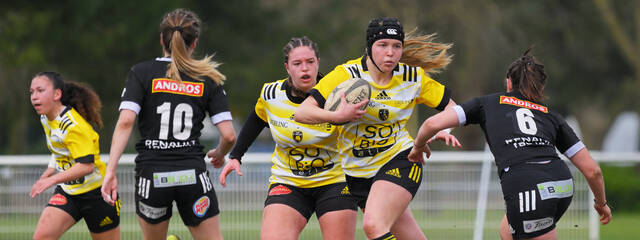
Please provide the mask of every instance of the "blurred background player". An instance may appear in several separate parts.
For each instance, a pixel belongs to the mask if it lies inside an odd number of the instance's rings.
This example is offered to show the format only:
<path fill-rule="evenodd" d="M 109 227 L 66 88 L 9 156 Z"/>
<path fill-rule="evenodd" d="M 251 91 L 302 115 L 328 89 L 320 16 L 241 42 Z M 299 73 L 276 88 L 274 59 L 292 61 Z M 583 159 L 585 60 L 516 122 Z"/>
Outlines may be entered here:
<path fill-rule="evenodd" d="M 32 80 L 29 92 L 32 105 L 40 117 L 47 140 L 47 145 L 52 154 L 48 167 L 31 189 L 30 196 L 33 198 L 53 185 L 57 185 L 53 195 L 41 215 L 32 239 L 57 239 L 78 221 L 84 218 L 93 239 L 120 239 L 119 217 L 120 201 L 116 197 L 112 206 L 103 201 L 100 195 L 100 189 L 105 171 L 105 163 L 100 159 L 99 150 L 99 136 L 93 127 L 102 128 L 102 121 L 100 115 L 101 102 L 97 94 L 86 86 L 72 82 L 64 82 L 61 75 L 55 72 L 40 72 Z M 57 169 L 58 173 L 54 174 Z"/>
<path fill-rule="evenodd" d="M 350 122 L 343 125 L 339 141 L 341 157 L 349 189 L 364 212 L 363 228 L 369 239 L 426 239 L 414 218 L 408 206 L 418 189 L 422 180 L 422 164 L 408 161 L 407 156 L 414 143 L 405 126 L 416 104 L 422 104 L 440 110 L 456 105 L 450 97 L 450 91 L 426 74 L 445 67 L 451 60 L 446 51 L 451 45 L 431 42 L 432 35 L 405 38 L 403 27 L 396 18 L 379 18 L 371 20 L 366 31 L 367 46 L 365 56 L 350 61 L 337 67 L 320 81 L 310 92 L 310 96 L 300 105 L 295 114 L 295 120 L 307 124 L 331 122 Z M 363 78 L 372 85 L 371 98 L 366 110 L 359 110 L 367 101 L 356 104 L 348 104 L 343 100 L 337 111 L 331 112 L 322 109 L 328 96 L 337 85 L 351 78 Z M 436 137 L 454 146 L 461 146 L 456 138 L 447 132 L 442 132 Z"/>
<path fill-rule="evenodd" d="M 337 151 L 337 139 L 339 128 L 328 123 L 311 125 L 295 122 L 291 117 L 298 106 L 308 95 L 308 91 L 317 84 L 319 64 L 317 45 L 305 36 L 301 38 L 293 38 L 284 46 L 284 66 L 288 74 L 288 78 L 264 84 L 254 111 L 250 114 L 241 131 L 236 145 L 230 155 L 230 160 L 220 174 L 220 184 L 226 186 L 226 177 L 233 169 L 241 176 L 240 165 L 241 158 L 265 126 L 269 128 L 276 144 L 271 160 L 272 164 L 269 190 L 263 213 L 261 231 L 261 239 L 298 239 L 301 232 L 311 216 L 315 212 L 320 224 L 321 231 L 324 239 L 354 239 L 357 216 L 355 202 L 351 199 Z"/>
<path fill-rule="evenodd" d="M 541 103 L 547 76 L 544 71 L 544 66 L 529 54 L 530 48 L 509 67 L 506 78 L 506 92 L 498 93 L 475 98 L 431 117 L 423 123 L 416 138 L 415 145 L 408 158 L 415 162 L 424 162 L 422 152 L 431 153 L 426 141 L 442 129 L 460 125 L 479 124 L 482 128 L 497 165 L 506 207 L 506 214 L 501 223 L 500 230 L 501 239 L 557 239 L 556 224 L 570 205 L 573 195 L 573 178 L 567 166 L 557 155 L 556 148 L 566 156 L 581 172 L 586 178 L 595 198 L 594 208 L 601 215 L 601 224 L 607 224 L 611 219 L 611 210 L 607 204 L 602 173 L 598 165 L 593 159 L 584 145 L 561 116 L 549 111 L 548 107 Z"/>
<path fill-rule="evenodd" d="M 198 142 L 207 112 L 221 135 L 219 145 L 207 153 L 214 167 L 218 168 L 224 165 L 224 157 L 235 143 L 235 132 L 232 125 L 225 92 L 222 86 L 225 76 L 216 70 L 218 64 L 207 57 L 201 60 L 196 60 L 191 57 L 200 33 L 200 20 L 193 12 L 183 9 L 177 9 L 166 14 L 160 25 L 160 39 L 164 56 L 153 60 L 140 63 L 132 67 L 127 77 L 120 107 L 120 115 L 113 136 L 110 154 L 110 159 L 102 190 L 103 197 L 112 204 L 115 198 L 117 187 L 116 168 L 131 133 L 137 115 L 141 116 L 138 123 L 141 138 L 137 145 L 135 198 L 136 212 L 145 239 L 165 239 L 172 210 L 172 202 L 176 201 L 177 208 L 184 223 L 190 231 L 194 239 L 222 239 L 219 224 L 219 213 L 218 202 L 204 162 L 203 146 Z"/>

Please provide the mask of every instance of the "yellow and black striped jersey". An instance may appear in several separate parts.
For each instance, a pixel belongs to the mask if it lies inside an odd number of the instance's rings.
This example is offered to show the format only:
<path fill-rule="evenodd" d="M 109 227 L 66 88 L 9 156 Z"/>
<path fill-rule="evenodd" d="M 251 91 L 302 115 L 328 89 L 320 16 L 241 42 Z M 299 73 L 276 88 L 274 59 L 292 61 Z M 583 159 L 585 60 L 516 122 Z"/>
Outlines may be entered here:
<path fill-rule="evenodd" d="M 256 104 L 255 109 L 257 116 L 268 124 L 273 138 L 276 144 L 274 152 L 271 157 L 272 166 L 271 171 L 270 183 L 283 183 L 302 188 L 317 187 L 345 181 L 345 179 L 337 153 L 337 143 L 338 127 L 327 123 L 310 125 L 299 123 L 293 120 L 293 115 L 299 104 L 291 101 L 288 95 L 286 80 L 279 80 L 274 82 L 264 84 L 259 98 Z"/>
<path fill-rule="evenodd" d="M 343 125 L 339 139 L 339 144 L 343 168 L 346 174 L 351 176 L 368 178 L 374 176 L 381 167 L 398 153 L 412 146 L 413 140 L 406 129 L 406 124 L 411 115 L 416 104 L 424 104 L 432 108 L 443 110 L 450 100 L 450 91 L 438 82 L 427 76 L 422 68 L 409 66 L 401 63 L 394 69 L 392 78 L 386 86 L 381 86 L 375 83 L 370 75 L 366 66 L 366 59 L 362 57 L 338 66 L 328 74 L 309 92 L 322 108 L 327 97 L 336 86 L 347 79 L 359 77 L 367 81 L 372 85 L 371 99 L 366 109 L 366 113 L 361 119 Z"/>
<path fill-rule="evenodd" d="M 47 140 L 47 145 L 52 154 L 52 158 L 49 167 L 54 167 L 60 172 L 67 170 L 77 163 L 93 163 L 95 167 L 93 172 L 77 179 L 64 183 L 59 184 L 65 192 L 71 195 L 75 195 L 82 194 L 100 187 L 102 183 L 106 165 L 100 158 L 99 151 L 99 136 L 88 122 L 73 108 L 67 106 L 60 115 L 51 121 L 44 115 L 41 115 L 41 121 Z"/>

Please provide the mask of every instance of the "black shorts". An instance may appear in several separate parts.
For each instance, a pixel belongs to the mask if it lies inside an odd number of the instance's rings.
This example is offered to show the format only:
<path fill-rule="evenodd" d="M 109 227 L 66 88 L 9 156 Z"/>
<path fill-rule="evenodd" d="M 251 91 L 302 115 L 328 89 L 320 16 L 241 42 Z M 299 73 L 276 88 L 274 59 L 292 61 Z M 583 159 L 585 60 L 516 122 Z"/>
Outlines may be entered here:
<path fill-rule="evenodd" d="M 295 209 L 309 221 L 311 215 L 315 212 L 318 219 L 324 214 L 328 212 L 348 209 L 357 210 L 357 206 L 351 197 L 350 192 L 345 182 L 342 182 L 313 188 L 300 188 L 289 185 L 279 183 L 271 184 L 265 202 L 265 206 L 278 203 L 286 205 Z"/>
<path fill-rule="evenodd" d="M 568 208 L 572 200 L 573 194 L 573 180 L 570 171 L 564 162 L 560 160 L 555 160 L 545 164 L 535 163 L 524 163 L 510 167 L 508 171 L 502 170 L 500 171 L 502 189 L 506 206 L 506 213 L 513 239 L 530 238 L 542 235 L 554 229 L 557 223 L 560 218 Z"/>
<path fill-rule="evenodd" d="M 422 173 L 423 167 L 421 163 L 415 163 L 408 160 L 408 155 L 412 149 L 410 148 L 399 153 L 392 159 L 380 168 L 374 177 L 370 178 L 360 178 L 347 175 L 346 177 L 349 188 L 353 197 L 360 208 L 365 209 L 367 199 L 373 182 L 380 180 L 385 180 L 391 182 L 404 188 L 414 197 L 417 192 L 422 180 Z"/>
<path fill-rule="evenodd" d="M 172 204 L 174 200 L 185 226 L 197 226 L 203 221 L 219 214 L 218 202 L 211 180 L 210 182 L 209 173 L 206 169 L 176 169 L 175 167 L 157 166 L 142 166 L 136 169 L 135 203 L 137 215 L 144 219 L 148 223 L 155 224 L 169 219 L 172 215 Z"/>
<path fill-rule="evenodd" d="M 87 226 L 92 233 L 101 233 L 115 228 L 119 225 L 120 217 L 120 208 L 121 204 L 120 199 L 116 200 L 116 204 L 112 206 L 105 202 L 102 197 L 100 188 L 95 189 L 85 193 L 77 195 L 69 195 L 59 186 L 57 186 L 47 205 L 49 207 L 53 207 L 58 208 L 68 213 L 76 222 L 83 218 Z"/>

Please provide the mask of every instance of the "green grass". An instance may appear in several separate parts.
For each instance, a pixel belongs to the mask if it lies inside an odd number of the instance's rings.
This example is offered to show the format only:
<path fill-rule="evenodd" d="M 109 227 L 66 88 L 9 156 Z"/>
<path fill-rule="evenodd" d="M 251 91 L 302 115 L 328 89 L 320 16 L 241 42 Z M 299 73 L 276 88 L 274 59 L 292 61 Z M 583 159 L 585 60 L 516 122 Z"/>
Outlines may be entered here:
<path fill-rule="evenodd" d="M 414 210 L 414 216 L 422 227 L 424 232 L 430 240 L 447 239 L 473 239 L 474 212 L 469 210 L 449 211 L 424 211 Z M 221 228 L 226 239 L 259 239 L 261 211 L 223 211 L 221 215 Z M 605 240 L 612 239 L 637 239 L 640 234 L 640 228 L 637 227 L 640 222 L 640 213 L 619 213 L 614 215 L 614 219 L 610 224 L 601 227 L 601 239 Z M 0 215 L 0 240 L 9 240 L 30 239 L 39 215 L 35 214 L 24 214 L 19 217 L 13 216 Z M 559 239 L 587 239 L 588 233 L 585 224 L 586 220 L 582 217 L 576 218 L 579 223 L 571 222 L 565 217 L 559 224 Z M 133 213 L 123 213 L 121 222 L 122 239 L 141 239 L 141 234 Z M 484 239 L 499 239 L 497 230 L 498 224 L 504 213 L 500 211 L 487 211 L 486 222 L 484 232 Z M 90 239 L 87 229 L 82 220 L 62 236 L 62 240 L 83 239 Z M 170 225 L 169 233 L 179 235 L 183 240 L 190 239 L 190 235 L 187 229 L 183 224 L 178 214 L 174 213 Z M 321 234 L 317 220 L 314 215 L 301 234 L 300 239 L 321 239 Z M 358 227 L 356 231 L 356 239 L 366 239 L 361 228 L 362 213 L 358 215 Z"/>
<path fill-rule="evenodd" d="M 625 213 L 613 213 L 612 221 L 608 224 L 600 227 L 600 233 L 601 239 L 606 240 L 610 239 L 621 240 L 636 240 L 640 238 L 640 213 L 623 212 Z"/>

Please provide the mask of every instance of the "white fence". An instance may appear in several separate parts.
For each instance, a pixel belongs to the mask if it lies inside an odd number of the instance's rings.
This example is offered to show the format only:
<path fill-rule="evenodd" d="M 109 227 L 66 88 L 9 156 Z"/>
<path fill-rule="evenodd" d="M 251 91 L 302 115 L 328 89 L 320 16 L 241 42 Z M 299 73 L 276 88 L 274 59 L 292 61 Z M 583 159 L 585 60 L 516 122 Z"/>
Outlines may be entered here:
<path fill-rule="evenodd" d="M 504 213 L 504 206 L 499 182 L 491 155 L 483 152 L 434 152 L 425 167 L 423 183 L 411 205 L 415 217 L 429 239 L 498 239 L 498 225 Z M 49 155 L 24 155 L 22 156 L 0 156 L 0 239 L 31 239 L 39 215 L 51 194 L 50 190 L 33 199 L 28 196 L 31 187 L 45 168 Z M 221 209 L 221 228 L 226 239 L 257 239 L 259 235 L 261 212 L 266 194 L 270 165 L 269 158 L 271 153 L 253 153 L 245 156 L 242 167 L 244 176 L 240 177 L 232 174 L 225 189 L 218 184 L 214 184 Z M 598 239 L 598 223 L 591 208 L 592 198 L 583 176 L 569 162 L 575 181 L 575 193 L 573 203 L 558 225 L 560 239 Z M 133 205 L 134 179 L 133 160 L 136 155 L 124 155 L 118 168 L 119 191 L 123 202 L 121 218 L 122 239 L 141 239 Z M 640 154 L 607 154 L 595 152 L 592 156 L 601 162 L 640 162 Z M 183 225 L 175 208 L 169 232 L 180 235 L 184 239 L 189 239 L 189 232 Z M 62 237 L 65 239 L 88 239 L 89 235 L 83 220 Z M 322 239 L 317 221 L 313 216 L 300 239 Z M 357 239 L 365 239 L 359 218 Z M 211 177 L 217 181 L 219 170 L 210 168 Z M 104 154 L 103 159 L 109 158 Z"/>

